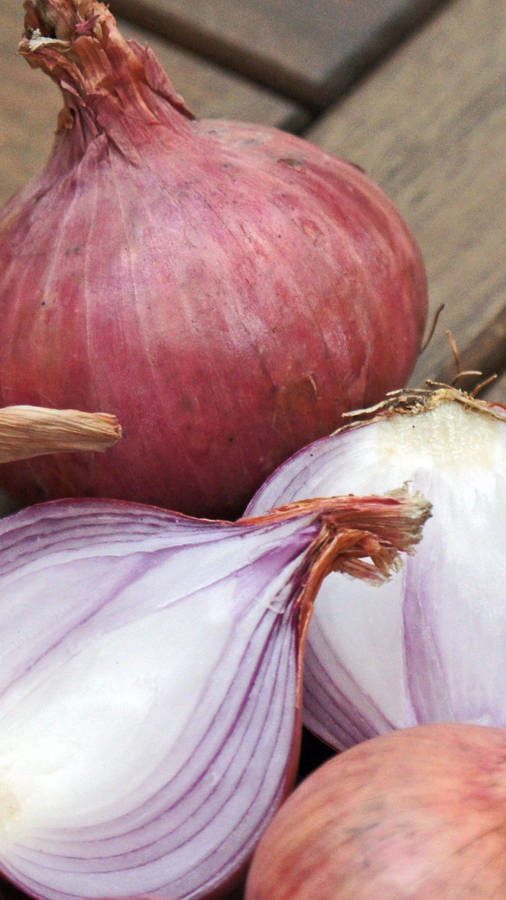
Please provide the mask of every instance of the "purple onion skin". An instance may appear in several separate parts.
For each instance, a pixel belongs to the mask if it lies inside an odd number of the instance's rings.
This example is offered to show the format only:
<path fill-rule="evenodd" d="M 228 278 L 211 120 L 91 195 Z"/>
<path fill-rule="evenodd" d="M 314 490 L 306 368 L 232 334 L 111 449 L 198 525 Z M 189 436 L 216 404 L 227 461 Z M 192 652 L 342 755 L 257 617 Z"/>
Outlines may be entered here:
<path fill-rule="evenodd" d="M 78 96 L 64 89 L 65 113 L 47 168 L 8 203 L 0 219 L 2 341 L 0 347 L 0 404 L 25 403 L 107 410 L 117 415 L 124 428 L 124 441 L 106 458 L 61 457 L 11 465 L 2 470 L 3 485 L 25 502 L 74 495 L 107 496 L 158 504 L 202 516 L 235 517 L 270 472 L 298 448 L 336 428 L 343 411 L 368 405 L 407 381 L 419 351 L 426 318 L 426 278 L 419 249 L 398 212 L 379 188 L 355 166 L 329 155 L 304 140 L 268 127 L 220 120 L 194 120 L 150 52 L 120 38 L 110 13 L 96 1 L 81 4 L 82 12 L 96 12 L 110 30 L 107 53 L 102 46 L 97 25 L 75 36 L 76 0 L 30 0 L 28 14 L 29 26 L 71 41 L 85 75 L 78 74 L 53 45 L 31 49 L 26 39 L 20 48 L 30 62 L 75 88 Z M 94 53 L 112 88 L 108 95 L 93 79 L 89 60 Z M 40 8 L 49 8 L 57 24 L 51 31 L 41 20 Z"/>

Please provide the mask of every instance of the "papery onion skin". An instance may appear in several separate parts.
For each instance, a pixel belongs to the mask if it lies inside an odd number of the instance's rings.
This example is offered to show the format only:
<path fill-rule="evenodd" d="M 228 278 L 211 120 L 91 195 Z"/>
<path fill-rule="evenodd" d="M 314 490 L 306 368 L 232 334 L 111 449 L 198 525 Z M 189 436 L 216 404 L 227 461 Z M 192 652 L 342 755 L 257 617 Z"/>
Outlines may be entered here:
<path fill-rule="evenodd" d="M 194 120 L 150 52 L 120 38 L 110 13 L 95 0 L 73 0 L 29 0 L 23 53 L 31 65 L 42 67 L 64 86 L 65 113 L 48 167 L 8 203 L 0 220 L 2 342 L 0 346 L 0 402 L 53 405 L 112 410 L 124 426 L 124 440 L 109 458 L 54 459 L 13 466 L 2 472 L 3 483 L 26 502 L 70 495 L 111 496 L 162 505 L 196 515 L 236 517 L 270 471 L 299 447 L 335 428 L 343 411 L 377 401 L 389 389 L 404 384 L 418 356 L 426 317 L 426 278 L 419 249 L 392 203 L 362 171 L 301 139 L 264 126 L 218 120 Z M 54 39 L 46 44 L 33 29 Z"/>
<path fill-rule="evenodd" d="M 506 895 L 506 733 L 503 729 L 461 724 L 424 725 L 368 740 L 325 763 L 302 783 L 280 809 L 258 845 L 247 881 L 246 900 L 401 900 L 472 900 L 485 897 L 500 900 Z"/>
<path fill-rule="evenodd" d="M 366 586 L 348 582 L 333 574 L 323 583 L 309 630 L 304 682 L 304 724 L 333 748 L 343 749 L 389 730 L 440 721 L 458 721 L 506 728 L 504 674 L 506 667 L 506 408 L 492 405 L 449 387 L 402 392 L 383 405 L 372 421 L 360 416 L 355 424 L 298 452 L 269 478 L 248 506 L 248 514 L 259 514 L 268 508 L 303 497 L 337 493 L 347 488 L 357 493 L 388 491 L 390 483 L 407 482 L 430 499 L 434 509 L 416 556 L 385 585 L 373 593 Z"/>
<path fill-rule="evenodd" d="M 72 450 L 87 450 L 102 452 L 117 442 L 121 436 L 121 426 L 116 417 L 105 413 L 84 413 L 76 409 L 64 410 L 27 406 L 12 406 L 0 409 L 0 464 L 10 461 L 58 452 L 68 452 Z"/>
<path fill-rule="evenodd" d="M 91 900 L 99 897 L 171 900 L 209 900 L 229 891 L 239 880 L 260 836 L 294 781 L 301 730 L 301 680 L 303 645 L 312 605 L 323 578 L 333 567 L 367 579 L 382 580 L 398 562 L 398 550 L 409 550 L 418 542 L 430 505 L 401 491 L 390 497 L 345 497 L 297 503 L 261 517 L 231 523 L 206 521 L 122 501 L 68 500 L 33 506 L 0 522 L 0 633 L 0 873 L 39 900 Z"/>

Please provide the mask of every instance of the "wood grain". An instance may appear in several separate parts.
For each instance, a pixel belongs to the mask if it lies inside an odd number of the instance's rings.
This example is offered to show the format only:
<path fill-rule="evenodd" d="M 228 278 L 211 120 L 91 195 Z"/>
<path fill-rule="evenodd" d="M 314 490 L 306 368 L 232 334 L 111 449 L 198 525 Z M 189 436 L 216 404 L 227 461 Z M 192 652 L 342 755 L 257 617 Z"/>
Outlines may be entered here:
<path fill-rule="evenodd" d="M 304 103 L 320 108 L 329 102 L 440 4 L 440 0 L 324 0 L 206 0 L 113 0 L 110 7 L 120 15 L 164 35 L 174 41 Z"/>
<path fill-rule="evenodd" d="M 39 71 L 32 70 L 16 52 L 23 28 L 22 0 L 2 0 L 0 11 L 0 205 L 30 177 L 41 169 L 47 158 L 52 144 L 57 115 L 61 105 L 59 89 Z M 293 103 L 170 44 L 162 39 L 122 22 L 122 27 L 126 36 L 151 45 L 179 91 L 183 94 L 190 108 L 199 116 L 237 118 L 282 127 L 299 129 L 308 119 L 300 107 Z"/>
<path fill-rule="evenodd" d="M 23 25 L 22 3 L 15 0 L 2 0 L 0 15 L 0 203 L 4 202 L 11 194 L 42 167 L 49 153 L 52 144 L 57 115 L 61 105 L 60 92 L 48 78 L 30 68 L 17 53 L 17 46 L 22 35 Z"/>
<path fill-rule="evenodd" d="M 177 47 L 161 37 L 120 20 L 121 31 L 126 37 L 151 46 L 177 89 L 184 97 L 190 109 L 199 117 L 236 119 L 270 125 L 290 130 L 300 131 L 308 121 L 308 114 L 301 106 L 199 57 L 193 53 Z"/>
<path fill-rule="evenodd" d="M 315 142 L 363 166 L 397 203 L 422 247 L 428 272 L 432 312 L 443 302 L 445 307 L 437 333 L 417 366 L 413 382 L 429 376 L 444 377 L 454 367 L 444 329 L 451 329 L 461 352 L 463 365 L 489 372 L 506 366 L 506 257 L 504 246 L 506 219 L 505 86 L 506 64 L 506 7 L 502 0 L 460 0 L 447 7 L 362 84 L 359 89 L 321 119 L 309 134 Z"/>

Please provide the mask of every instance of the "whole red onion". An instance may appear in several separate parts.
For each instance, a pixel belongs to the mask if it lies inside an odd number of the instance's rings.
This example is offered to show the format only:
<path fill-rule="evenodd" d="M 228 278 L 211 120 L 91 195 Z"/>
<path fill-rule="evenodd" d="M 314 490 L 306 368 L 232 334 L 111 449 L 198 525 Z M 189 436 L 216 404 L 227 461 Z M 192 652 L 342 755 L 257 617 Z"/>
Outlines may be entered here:
<path fill-rule="evenodd" d="M 245 900 L 405 900 L 470 900 L 474 898 L 504 898 L 506 882 L 506 730 L 465 724 L 437 724 L 398 731 L 365 742 L 330 760 L 303 782 L 274 818 L 258 846 L 249 875 Z"/>
<path fill-rule="evenodd" d="M 61 457 L 20 464 L 3 471 L 4 484 L 27 500 L 75 494 L 106 495 L 166 505 L 199 515 L 235 515 L 271 470 L 297 448 L 335 428 L 342 411 L 372 403 L 406 381 L 418 353 L 426 316 L 426 279 L 420 253 L 396 209 L 357 167 L 332 157 L 303 140 L 270 128 L 228 121 L 195 121 L 149 50 L 122 39 L 107 8 L 95 0 L 28 0 L 23 55 L 60 84 L 65 103 L 53 152 L 45 170 L 8 203 L 0 220 L 2 340 L 0 347 L 0 402 L 109 409 L 124 425 L 124 441 L 106 458 Z"/>

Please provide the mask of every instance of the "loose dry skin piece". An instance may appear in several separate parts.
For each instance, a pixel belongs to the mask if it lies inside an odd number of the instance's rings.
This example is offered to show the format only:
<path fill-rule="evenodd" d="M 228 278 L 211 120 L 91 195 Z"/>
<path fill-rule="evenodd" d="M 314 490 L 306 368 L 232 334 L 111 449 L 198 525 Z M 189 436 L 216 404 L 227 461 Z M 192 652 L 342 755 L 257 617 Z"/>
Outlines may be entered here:
<path fill-rule="evenodd" d="M 115 444 L 121 437 L 121 427 L 115 415 L 104 413 L 90 413 L 72 409 L 62 410 L 26 405 L 19 405 L 0 408 L 0 463 L 59 452 L 83 450 L 96 451 L 103 451 Z"/>

